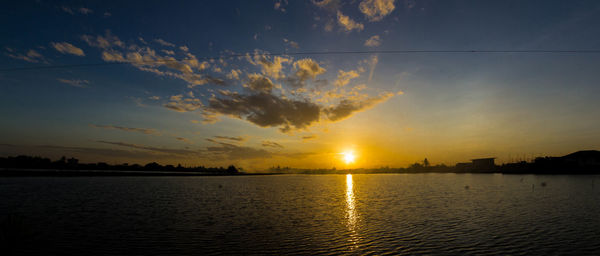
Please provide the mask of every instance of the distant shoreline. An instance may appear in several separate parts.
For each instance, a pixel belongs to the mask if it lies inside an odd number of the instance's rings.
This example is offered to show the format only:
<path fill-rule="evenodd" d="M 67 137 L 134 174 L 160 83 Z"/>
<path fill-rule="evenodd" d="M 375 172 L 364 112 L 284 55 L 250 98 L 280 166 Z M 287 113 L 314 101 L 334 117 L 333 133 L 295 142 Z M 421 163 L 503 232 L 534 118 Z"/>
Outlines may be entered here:
<path fill-rule="evenodd" d="M 231 174 L 225 173 L 185 172 L 163 171 L 129 171 L 107 170 L 68 170 L 46 169 L 26 169 L 4 168 L 0 168 L 0 177 L 89 177 L 112 176 L 247 176 L 270 175 L 276 175 L 282 173 L 239 173 Z"/>
<path fill-rule="evenodd" d="M 598 172 L 550 172 L 546 173 L 540 172 L 521 172 L 517 173 L 513 172 L 450 172 L 446 171 L 404 172 L 379 172 L 375 171 L 371 172 L 347 170 L 338 170 L 331 172 L 253 172 L 247 173 L 247 172 L 231 174 L 226 173 L 194 172 L 158 171 L 130 171 L 108 170 L 69 170 L 47 169 L 29 169 L 7 168 L 0 168 L 0 177 L 103 177 L 128 176 L 132 177 L 139 176 L 226 176 L 259 176 L 282 175 L 328 175 L 365 174 L 492 174 L 515 175 L 600 175 Z"/>

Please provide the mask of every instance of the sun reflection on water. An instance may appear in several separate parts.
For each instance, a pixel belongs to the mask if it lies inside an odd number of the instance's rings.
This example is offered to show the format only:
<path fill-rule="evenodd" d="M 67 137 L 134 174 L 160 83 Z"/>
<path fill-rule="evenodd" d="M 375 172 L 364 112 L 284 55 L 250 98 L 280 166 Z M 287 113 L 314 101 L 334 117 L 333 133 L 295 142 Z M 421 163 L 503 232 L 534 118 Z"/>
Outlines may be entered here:
<path fill-rule="evenodd" d="M 355 207 L 355 196 L 353 186 L 353 179 L 352 174 L 346 174 L 346 209 L 347 225 L 350 232 L 350 242 L 352 242 L 354 246 L 358 243 L 357 229 L 357 221 L 358 219 Z"/>

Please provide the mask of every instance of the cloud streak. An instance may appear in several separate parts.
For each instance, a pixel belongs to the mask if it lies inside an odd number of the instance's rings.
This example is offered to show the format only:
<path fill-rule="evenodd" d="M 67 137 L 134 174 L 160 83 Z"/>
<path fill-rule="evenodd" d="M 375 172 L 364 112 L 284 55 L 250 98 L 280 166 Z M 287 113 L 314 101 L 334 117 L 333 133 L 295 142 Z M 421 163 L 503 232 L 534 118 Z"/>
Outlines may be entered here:
<path fill-rule="evenodd" d="M 282 148 L 284 148 L 281 144 L 271 141 L 263 141 L 262 144 L 263 147 Z"/>
<path fill-rule="evenodd" d="M 379 35 L 374 35 L 365 41 L 364 45 L 368 47 L 377 47 L 381 45 L 381 41 L 382 41 Z"/>
<path fill-rule="evenodd" d="M 52 42 L 51 44 L 53 48 L 60 52 L 61 53 L 66 54 L 70 54 L 78 56 L 85 56 L 85 55 L 82 49 L 75 46 L 69 43 L 65 42 L 58 43 Z"/>
<path fill-rule="evenodd" d="M 139 128 L 135 128 L 118 126 L 110 125 L 100 125 L 90 124 L 91 127 L 107 129 L 118 130 L 130 132 L 136 132 L 151 135 L 160 135 L 160 134 L 157 130 L 153 129 Z"/>
<path fill-rule="evenodd" d="M 388 15 L 395 9 L 394 0 L 363 0 L 359 5 L 359 10 L 366 16 L 369 21 L 373 22 L 382 20 L 386 16 Z"/>
<path fill-rule="evenodd" d="M 177 155 L 185 155 L 189 156 L 196 155 L 200 152 L 197 151 L 190 150 L 184 149 L 179 149 L 161 148 L 149 146 L 139 145 L 130 143 L 120 142 L 113 142 L 99 140 L 95 142 L 106 144 L 119 146 L 150 151 L 158 153 Z"/>
<path fill-rule="evenodd" d="M 247 138 L 239 136 L 234 137 L 228 136 L 214 136 L 214 138 L 218 139 L 234 141 L 235 142 L 242 142 L 247 140 Z"/>
<path fill-rule="evenodd" d="M 344 15 L 341 11 L 337 11 L 337 21 L 340 26 L 347 32 L 351 32 L 353 30 L 361 31 L 364 29 L 364 25 L 351 19 L 349 16 Z"/>
<path fill-rule="evenodd" d="M 88 80 L 74 79 L 68 80 L 70 79 L 64 79 L 60 78 L 62 79 L 58 79 L 59 82 L 67 84 L 74 87 L 85 88 L 89 85 L 89 81 Z"/>
<path fill-rule="evenodd" d="M 10 57 L 10 58 L 17 59 L 33 63 L 45 62 L 45 58 L 38 52 L 32 49 L 28 50 L 26 53 L 22 54 L 11 48 L 5 48 L 7 52 L 6 51 L 6 55 Z"/>

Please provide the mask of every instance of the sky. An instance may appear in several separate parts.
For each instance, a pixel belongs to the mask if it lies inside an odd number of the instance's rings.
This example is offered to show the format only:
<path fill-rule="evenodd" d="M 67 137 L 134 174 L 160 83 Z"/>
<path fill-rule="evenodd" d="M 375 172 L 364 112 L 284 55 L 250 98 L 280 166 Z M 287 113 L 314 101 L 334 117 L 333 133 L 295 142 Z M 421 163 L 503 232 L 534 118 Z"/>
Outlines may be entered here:
<path fill-rule="evenodd" d="M 535 1 L 323 0 L 305 1 L 14 1 L 5 3 L 0 13 L 0 156 L 35 155 L 56 159 L 62 155 L 79 158 L 82 162 L 145 163 L 221 166 L 232 164 L 248 170 L 264 170 L 275 165 L 299 168 L 355 168 L 402 167 L 427 158 L 431 164 L 453 164 L 481 157 L 496 157 L 499 163 L 530 159 L 537 156 L 559 156 L 579 150 L 600 148 L 599 53 L 581 52 L 517 52 L 522 51 L 600 51 L 600 1 Z M 343 160 L 349 151 L 357 158 L 350 164 Z M 509 52 L 439 52 L 435 51 L 505 51 Z M 395 53 L 388 51 L 426 51 Z"/>

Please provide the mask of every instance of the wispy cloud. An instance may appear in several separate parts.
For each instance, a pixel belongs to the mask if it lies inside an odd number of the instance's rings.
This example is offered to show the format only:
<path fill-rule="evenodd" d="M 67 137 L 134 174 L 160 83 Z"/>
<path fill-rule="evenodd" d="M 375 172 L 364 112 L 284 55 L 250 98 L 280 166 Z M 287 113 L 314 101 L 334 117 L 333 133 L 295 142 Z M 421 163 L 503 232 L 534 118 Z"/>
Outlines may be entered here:
<path fill-rule="evenodd" d="M 100 140 L 95 142 L 113 145 L 132 148 L 137 149 L 146 150 L 154 152 L 167 154 L 182 155 L 186 155 L 191 156 L 196 155 L 200 152 L 197 151 L 185 149 L 180 149 L 162 148 L 135 144 L 122 142 L 117 142 L 105 141 Z"/>
<path fill-rule="evenodd" d="M 64 54 L 70 54 L 80 56 L 85 56 L 85 55 L 82 49 L 75 46 L 69 43 L 65 42 L 58 43 L 54 42 L 51 43 L 51 44 L 53 48 L 60 52 Z"/>
<path fill-rule="evenodd" d="M 183 80 L 187 82 L 189 88 L 199 85 L 210 84 L 221 85 L 225 85 L 225 80 L 209 74 L 202 73 L 208 66 L 208 62 L 200 62 L 193 53 L 188 52 L 188 48 L 184 46 L 179 48 L 183 52 L 184 57 L 178 59 L 172 55 L 172 50 L 168 50 L 164 56 L 160 54 L 161 51 L 145 46 L 141 47 L 135 44 L 126 45 L 117 37 L 107 31 L 105 36 L 95 36 L 85 35 L 81 38 L 91 46 L 103 49 L 101 57 L 104 61 L 129 63 L 140 70 L 153 73 L 160 76 L 165 76 Z M 157 38 L 155 41 L 164 46 L 174 47 L 176 45 Z M 212 70 L 219 74 L 220 68 L 216 67 Z"/>
<path fill-rule="evenodd" d="M 293 48 L 298 49 L 300 48 L 298 43 L 294 41 L 284 38 L 283 40 L 286 45 Z"/>
<path fill-rule="evenodd" d="M 262 144 L 263 147 L 282 148 L 284 148 L 281 144 L 271 141 L 263 141 Z"/>
<path fill-rule="evenodd" d="M 341 4 L 340 0 L 312 0 L 312 3 L 317 6 L 321 8 L 326 9 L 332 11 L 338 10 Z"/>
<path fill-rule="evenodd" d="M 85 15 L 93 13 L 93 10 L 88 8 L 82 7 L 78 9 L 79 13 L 80 13 Z"/>
<path fill-rule="evenodd" d="M 89 81 L 88 80 L 74 79 L 61 79 L 63 78 L 57 80 L 62 83 L 64 83 L 70 85 L 74 87 L 84 88 L 88 86 L 86 85 L 89 85 Z"/>
<path fill-rule="evenodd" d="M 82 35 L 81 38 L 84 41 L 90 46 L 105 49 L 113 47 L 124 47 L 125 45 L 119 38 L 111 33 L 110 30 L 106 30 L 105 34 L 104 36 L 100 35 L 96 36 L 86 35 Z"/>
<path fill-rule="evenodd" d="M 10 57 L 10 58 L 22 60 L 33 63 L 45 62 L 45 58 L 38 52 L 32 49 L 28 50 L 25 54 L 19 53 L 15 50 L 7 47 L 6 50 L 6 55 Z"/>
<path fill-rule="evenodd" d="M 182 137 L 176 137 L 176 141 L 177 140 L 187 143 L 191 144 L 192 143 L 189 139 Z"/>
<path fill-rule="evenodd" d="M 63 155 L 67 154 L 76 156 L 78 158 L 96 159 L 98 161 L 104 161 L 108 158 L 113 159 L 126 159 L 129 161 L 133 159 L 137 159 L 141 161 L 148 161 L 148 159 L 156 159 L 157 155 L 153 152 L 134 150 L 125 150 L 104 148 L 82 147 L 67 146 L 47 145 L 16 145 L 0 144 L 0 150 L 8 151 L 23 154 L 50 154 Z M 97 159 L 99 157 L 103 157 L 105 159 Z"/>
<path fill-rule="evenodd" d="M 308 135 L 306 136 L 302 136 L 302 140 L 310 140 L 315 139 L 318 137 L 315 135 Z"/>
<path fill-rule="evenodd" d="M 379 35 L 374 35 L 365 41 L 364 45 L 368 47 L 377 47 L 381 45 L 381 41 L 382 41 Z"/>
<path fill-rule="evenodd" d="M 349 32 L 353 30 L 355 30 L 360 31 L 364 29 L 364 25 L 351 19 L 349 16 L 344 15 L 341 11 L 337 11 L 337 19 L 338 23 L 345 31 Z"/>
<path fill-rule="evenodd" d="M 170 102 L 164 105 L 165 107 L 178 112 L 187 112 L 194 111 L 203 107 L 203 105 L 200 99 L 194 98 L 184 98 L 184 95 L 179 94 L 181 95 L 175 95 L 170 97 Z"/>
<path fill-rule="evenodd" d="M 62 5 L 61 10 L 72 15 L 74 15 L 77 13 L 79 13 L 85 15 L 90 14 L 94 12 L 92 9 L 83 7 L 77 8 L 72 8 L 67 6 L 63 6 Z"/>
<path fill-rule="evenodd" d="M 208 141 L 219 145 L 217 146 L 209 146 L 204 150 L 202 150 L 205 156 L 214 159 L 231 159 L 236 160 L 243 159 L 264 158 L 268 158 L 272 157 L 273 153 L 263 149 L 252 148 L 254 147 L 241 146 L 229 143 L 217 141 L 212 139 L 205 139 Z"/>
<path fill-rule="evenodd" d="M 274 9 L 282 12 L 286 12 L 285 6 L 288 5 L 288 0 L 277 0 L 274 5 Z"/>
<path fill-rule="evenodd" d="M 136 132 L 151 135 L 160 135 L 160 134 L 157 130 L 153 129 L 139 128 L 135 128 L 118 126 L 110 125 L 98 125 L 92 124 L 89 126 L 97 128 L 109 129 L 125 131 L 130 132 Z"/>
<path fill-rule="evenodd" d="M 160 38 L 156 39 L 153 40 L 158 43 L 159 43 L 159 44 L 164 46 L 175 47 L 175 44 L 168 42 Z"/>
<path fill-rule="evenodd" d="M 324 111 L 329 119 L 332 121 L 339 121 L 344 119 L 350 117 L 353 113 L 363 111 L 372 107 L 379 103 L 383 102 L 387 100 L 395 95 L 394 93 L 383 93 L 378 96 L 367 98 L 368 99 L 358 100 L 344 99 L 337 105 L 324 109 Z"/>
<path fill-rule="evenodd" d="M 347 85 L 350 81 L 351 80 L 359 77 L 360 76 L 358 72 L 354 70 L 347 71 L 339 70 L 338 73 L 337 79 L 334 84 L 336 85 L 334 86 L 341 87 Z"/>
<path fill-rule="evenodd" d="M 394 0 L 363 0 L 359 5 L 359 10 L 372 22 L 381 20 L 388 15 L 395 9 Z"/>
<path fill-rule="evenodd" d="M 247 138 L 239 136 L 234 137 L 228 136 L 215 136 L 213 137 L 217 139 L 228 140 L 238 142 L 242 142 L 247 140 Z"/>

